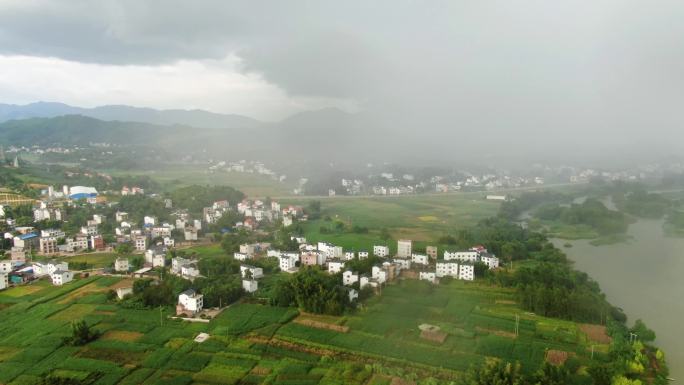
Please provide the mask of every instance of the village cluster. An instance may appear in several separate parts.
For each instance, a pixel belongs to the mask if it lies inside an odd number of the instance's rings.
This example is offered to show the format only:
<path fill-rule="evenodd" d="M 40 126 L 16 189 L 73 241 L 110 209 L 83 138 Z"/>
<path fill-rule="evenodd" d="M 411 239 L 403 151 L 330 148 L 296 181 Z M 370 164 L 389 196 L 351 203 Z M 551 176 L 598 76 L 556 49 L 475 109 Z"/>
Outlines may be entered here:
<path fill-rule="evenodd" d="M 141 224 L 134 223 L 128 213 L 117 209 L 110 219 L 102 214 L 93 214 L 77 235 L 68 236 L 61 229 L 43 229 L 39 231 L 31 226 L 15 226 L 12 218 L 4 218 L 11 230 L 4 237 L 12 240 L 12 248 L 5 254 L 10 258 L 0 261 L 0 289 L 48 276 L 56 287 L 69 283 L 78 274 L 104 273 L 144 277 L 159 269 L 191 281 L 201 276 L 197 259 L 183 256 L 168 257 L 171 249 L 193 244 L 204 226 L 215 224 L 227 213 L 236 210 L 239 219 L 232 227 L 256 230 L 262 222 L 277 222 L 286 227 L 306 218 L 302 208 L 297 206 L 282 207 L 277 201 L 243 200 L 233 208 L 225 199 L 203 208 L 200 218 L 193 218 L 187 210 L 173 207 L 171 199 L 164 199 L 164 206 L 175 220 L 160 222 L 155 216 L 145 215 Z M 375 245 L 372 250 L 353 251 L 325 242 L 310 245 L 304 237 L 293 236 L 291 240 L 299 245 L 297 250 L 282 251 L 273 249 L 269 243 L 244 243 L 232 257 L 241 263 L 242 288 L 247 293 L 257 292 L 264 270 L 249 263 L 253 259 L 276 258 L 280 272 L 295 273 L 303 266 L 318 266 L 331 274 L 340 274 L 341 285 L 346 288 L 350 301 L 357 300 L 360 290 L 368 287 L 376 289 L 400 276 L 438 283 L 440 278 L 449 277 L 462 280 L 473 280 L 475 276 L 475 264 L 480 262 L 491 269 L 499 267 L 499 260 L 482 246 L 477 246 L 465 251 L 445 251 L 439 259 L 437 246 L 428 246 L 423 254 L 414 251 L 412 240 L 398 240 L 396 254 L 391 254 L 389 245 Z M 50 187 L 45 191 L 44 198 L 33 207 L 34 222 L 65 220 L 63 204 L 85 201 L 93 205 L 107 204 L 94 188 L 81 186 L 65 187 L 59 192 Z M 134 268 L 129 257 L 119 256 L 114 262 L 113 267 L 97 271 L 74 271 L 69 269 L 68 259 L 58 257 L 85 250 L 100 251 L 113 251 L 113 245 L 129 244 L 131 253 L 144 256 L 143 266 Z M 177 315 L 196 315 L 203 311 L 203 295 L 193 290 L 186 290 L 178 296 Z M 349 261 L 367 259 L 372 254 L 378 261 L 368 274 L 361 274 L 346 266 Z M 112 221 L 114 242 L 107 244 L 99 227 L 107 221 Z M 140 187 L 123 187 L 120 192 L 121 196 L 146 194 Z M 132 286 L 117 288 L 117 297 L 122 298 L 134 290 Z M 54 259 L 46 261 L 33 261 L 33 254 Z"/>
<path fill-rule="evenodd" d="M 174 208 L 171 199 L 164 199 L 164 207 L 170 210 L 173 220 L 162 222 L 152 215 L 144 215 L 141 223 L 132 222 L 132 214 L 118 209 L 110 218 L 103 214 L 93 214 L 76 234 L 68 235 L 59 228 L 37 228 L 39 224 L 66 221 L 66 207 L 86 202 L 94 207 L 104 207 L 110 205 L 107 201 L 95 188 L 82 186 L 65 186 L 58 192 L 51 185 L 42 192 L 44 197 L 33 206 L 33 226 L 18 226 L 15 219 L 5 215 L 5 208 L 0 205 L 0 216 L 8 229 L 3 237 L 11 242 L 11 248 L 5 251 L 5 259 L 0 261 L 0 289 L 48 276 L 56 286 L 73 281 L 75 272 L 70 270 L 68 262 L 63 258 L 57 260 L 57 256 L 67 256 L 86 251 L 112 252 L 115 245 L 130 244 L 131 252 L 144 255 L 144 267 L 133 272 L 137 277 L 167 265 L 167 253 L 173 248 L 192 245 L 199 240 L 203 226 L 214 224 L 228 212 L 232 210 L 226 200 L 215 201 L 211 206 L 203 208 L 200 218 L 193 218 L 187 210 Z M 255 230 L 265 221 L 274 222 L 281 219 L 284 226 L 290 226 L 297 217 L 303 218 L 303 209 L 298 206 L 288 206 L 281 208 L 278 202 L 273 201 L 268 205 L 259 200 L 243 200 L 235 208 L 242 217 L 233 227 L 239 229 Z M 190 280 L 200 275 L 195 261 L 178 257 L 171 261 L 170 271 Z M 117 258 L 112 269 L 117 273 L 128 273 L 132 266 L 127 258 Z M 143 188 L 124 186 L 120 192 L 120 196 L 145 195 Z M 114 221 L 112 234 L 103 234 L 101 227 L 107 221 Z M 34 256 L 53 260 L 35 261 Z M 113 241 L 105 242 L 106 237 Z"/>

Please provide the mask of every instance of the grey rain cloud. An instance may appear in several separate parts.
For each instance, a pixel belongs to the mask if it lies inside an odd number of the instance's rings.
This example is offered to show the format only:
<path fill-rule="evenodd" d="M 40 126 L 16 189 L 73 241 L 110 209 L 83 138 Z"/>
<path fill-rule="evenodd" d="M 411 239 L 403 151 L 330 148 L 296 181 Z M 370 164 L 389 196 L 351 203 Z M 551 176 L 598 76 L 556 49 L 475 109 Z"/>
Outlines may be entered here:
<path fill-rule="evenodd" d="M 128 1 L 12 1 L 0 4 L 0 53 L 58 57 L 70 60 L 117 65 L 144 64 L 158 65 L 185 59 L 197 60 L 218 59 L 232 53 L 243 59 L 244 71 L 257 72 L 292 95 L 355 99 L 371 117 L 371 122 L 429 144 L 425 136 L 445 139 L 459 148 L 464 136 L 494 143 L 497 151 L 548 145 L 580 152 L 648 144 L 661 150 L 678 147 L 671 141 L 663 141 L 661 136 L 681 135 L 684 55 L 684 2 L 670 0 L 651 2 L 625 0 L 574 1 L 417 1 L 397 0 L 373 1 Z"/>

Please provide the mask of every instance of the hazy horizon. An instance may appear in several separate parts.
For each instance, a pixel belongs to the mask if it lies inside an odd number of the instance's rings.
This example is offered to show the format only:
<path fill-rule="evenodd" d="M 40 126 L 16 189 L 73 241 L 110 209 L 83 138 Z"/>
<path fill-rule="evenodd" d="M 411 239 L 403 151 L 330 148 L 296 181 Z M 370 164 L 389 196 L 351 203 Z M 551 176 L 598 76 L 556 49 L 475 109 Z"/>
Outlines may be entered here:
<path fill-rule="evenodd" d="M 684 54 L 680 41 L 684 29 L 678 21 L 684 6 L 676 1 L 659 2 L 658 7 L 635 2 L 614 1 L 553 3 L 497 1 L 487 4 L 471 1 L 419 3 L 409 1 L 364 3 L 304 2 L 266 5 L 243 1 L 235 2 L 206 1 L 202 7 L 181 2 L 61 2 L 43 0 L 3 2 L 0 6 L 0 102 L 22 104 L 44 99 L 78 106 L 129 105 L 159 109 L 197 109 L 248 116 L 263 121 L 278 121 L 301 112 L 334 107 L 363 118 L 342 122 L 319 122 L 320 130 L 346 132 L 359 143 L 367 136 L 382 137 L 384 150 L 411 159 L 453 158 L 461 151 L 463 158 L 501 156 L 530 159 L 655 159 L 679 154 L 684 147 L 680 129 L 684 120 L 678 103 L 684 95 L 680 70 Z"/>

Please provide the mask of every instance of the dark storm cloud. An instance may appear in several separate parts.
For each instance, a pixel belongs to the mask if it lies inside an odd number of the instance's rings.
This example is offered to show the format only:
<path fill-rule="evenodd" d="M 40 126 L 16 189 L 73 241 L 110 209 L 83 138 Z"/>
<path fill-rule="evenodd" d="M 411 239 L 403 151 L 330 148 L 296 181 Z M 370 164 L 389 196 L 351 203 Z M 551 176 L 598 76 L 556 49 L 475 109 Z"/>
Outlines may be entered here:
<path fill-rule="evenodd" d="M 457 144 L 465 133 L 473 138 L 490 140 L 499 151 L 514 148 L 534 149 L 539 138 L 545 137 L 543 144 L 601 151 L 608 144 L 658 143 L 658 135 L 681 135 L 684 55 L 684 3 L 671 0 L 652 2 L 622 0 L 600 1 L 393 1 L 359 2 L 321 1 L 137 1 L 16 1 L 0 5 L 0 53 L 51 56 L 80 61 L 111 64 L 161 64 L 183 59 L 215 59 L 236 53 L 243 61 L 243 70 L 257 72 L 292 95 L 355 99 L 374 116 L 373 123 L 415 136 L 433 135 Z"/>

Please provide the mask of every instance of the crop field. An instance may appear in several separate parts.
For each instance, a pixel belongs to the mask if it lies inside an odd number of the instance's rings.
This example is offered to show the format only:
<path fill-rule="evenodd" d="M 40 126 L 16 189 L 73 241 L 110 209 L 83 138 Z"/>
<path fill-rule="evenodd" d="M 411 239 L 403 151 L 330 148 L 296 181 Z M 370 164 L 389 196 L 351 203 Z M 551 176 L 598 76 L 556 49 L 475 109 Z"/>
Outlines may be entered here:
<path fill-rule="evenodd" d="M 319 234 L 320 225 L 326 225 L 325 221 L 313 221 L 306 225 L 307 235 L 315 241 L 319 238 L 327 238 L 331 242 L 347 247 L 349 243 L 355 242 L 360 245 L 371 244 L 377 237 L 377 230 L 386 228 L 394 238 L 406 238 L 418 241 L 432 241 L 436 237 L 468 226 L 481 220 L 495 215 L 499 207 L 499 203 L 485 200 L 482 193 L 464 193 L 462 194 L 428 195 L 419 195 L 400 197 L 338 197 L 321 199 L 322 215 L 345 222 L 349 225 L 367 227 L 372 231 L 368 234 Z M 308 200 L 288 200 L 284 203 L 292 202 L 303 205 L 307 204 Z"/>
<path fill-rule="evenodd" d="M 459 281 L 436 287 L 424 282 L 407 280 L 397 285 L 392 285 L 383 289 L 382 294 L 369 300 L 365 309 L 342 320 L 350 330 L 344 333 L 310 327 L 297 323 L 289 323 L 278 330 L 275 336 L 289 341 L 374 356 L 388 357 L 397 361 L 460 371 L 483 362 L 488 356 L 521 362 L 525 368 L 535 368 L 543 362 L 547 350 L 561 350 L 586 359 L 586 336 L 571 322 L 539 317 L 522 312 L 515 305 L 510 291 Z M 449 335 L 443 344 L 421 338 L 419 327 L 422 323 L 437 326 Z M 515 333 L 516 314 L 519 318 L 518 337 Z"/>
<path fill-rule="evenodd" d="M 44 281 L 0 292 L 0 365 L 0 384 L 37 384 L 46 376 L 50 375 L 70 378 L 96 384 L 281 384 L 319 384 L 323 385 L 366 384 L 373 372 L 364 365 L 348 360 L 325 360 L 321 355 L 272 345 L 268 341 L 279 328 L 299 315 L 297 309 L 272 307 L 258 304 L 232 304 L 210 323 L 189 323 L 165 318 L 173 309 L 140 310 L 126 309 L 108 300 L 99 292 L 117 286 L 118 278 L 92 276 L 61 287 L 53 287 Z M 102 333 L 98 339 L 83 346 L 65 346 L 61 339 L 70 334 L 71 322 L 82 319 Z M 202 344 L 192 340 L 201 332 L 209 333 L 211 337 Z"/>
<path fill-rule="evenodd" d="M 119 256 L 115 253 L 85 253 L 72 256 L 63 257 L 62 259 L 67 262 L 82 263 L 86 263 L 94 268 L 101 268 L 109 266 L 112 266 L 115 260 Z"/>
<path fill-rule="evenodd" d="M 93 275 L 56 288 L 45 281 L 0 291 L 0 384 L 36 384 L 47 375 L 93 380 L 95 384 L 346 384 L 388 383 L 392 376 L 415 376 L 423 370 L 445 378 L 454 378 L 460 372 L 491 357 L 517 360 L 527 367 L 543 362 L 547 349 L 567 352 L 587 360 L 587 336 L 574 323 L 543 318 L 521 312 L 516 306 L 510 291 L 481 284 L 456 281 L 437 286 L 409 279 L 386 287 L 359 310 L 341 317 L 300 315 L 296 309 L 246 303 L 234 303 L 209 323 L 190 323 L 169 319 L 164 315 L 172 315 L 173 308 L 147 310 L 127 309 L 107 300 L 103 292 L 117 286 L 119 278 Z M 84 320 L 103 334 L 98 339 L 83 346 L 64 346 L 62 339 L 70 334 L 70 322 Z M 442 343 L 422 338 L 418 327 L 421 323 L 437 326 L 448 336 Z M 202 331 L 212 336 L 202 344 L 192 341 Z M 515 316 L 520 316 L 519 335 L 515 335 Z M 336 327 L 312 327 L 310 320 Z M 377 361 L 375 366 L 364 365 L 370 360 Z"/>
<path fill-rule="evenodd" d="M 145 175 L 150 177 L 157 181 L 166 189 L 170 190 L 185 186 L 194 184 L 205 185 L 221 185 L 233 187 L 243 192 L 248 196 L 256 197 L 275 196 L 283 196 L 290 195 L 292 191 L 289 185 L 276 181 L 265 175 L 245 173 L 219 171 L 211 173 L 202 167 L 192 166 L 175 166 L 171 169 L 165 170 L 141 171 L 120 171 L 110 170 L 111 175 Z"/>

